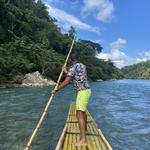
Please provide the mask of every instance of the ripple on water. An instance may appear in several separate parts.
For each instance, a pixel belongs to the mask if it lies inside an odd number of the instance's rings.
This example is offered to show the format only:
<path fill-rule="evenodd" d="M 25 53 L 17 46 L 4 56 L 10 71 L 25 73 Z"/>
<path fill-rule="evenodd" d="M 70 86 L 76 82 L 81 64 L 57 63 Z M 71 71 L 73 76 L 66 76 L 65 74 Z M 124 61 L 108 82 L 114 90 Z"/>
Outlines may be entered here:
<path fill-rule="evenodd" d="M 143 81 L 137 80 L 120 80 L 118 81 L 113 81 L 99 82 L 91 83 L 91 87 L 93 92 L 92 97 L 89 104 L 89 109 L 94 118 L 104 134 L 112 146 L 114 150 L 149 150 L 150 144 L 150 108 L 150 80 Z M 50 93 L 51 88 L 45 87 L 47 88 L 18 88 L 4 89 L 0 90 L 0 150 L 23 150 L 25 145 L 35 126 L 44 107 L 47 102 L 49 91 Z M 68 86 L 57 94 L 51 104 L 50 108 L 46 117 L 32 146 L 33 150 L 43 149 L 46 150 L 50 149 L 53 150 L 61 132 L 65 123 L 69 105 L 75 98 L 75 93 L 72 86 Z"/>

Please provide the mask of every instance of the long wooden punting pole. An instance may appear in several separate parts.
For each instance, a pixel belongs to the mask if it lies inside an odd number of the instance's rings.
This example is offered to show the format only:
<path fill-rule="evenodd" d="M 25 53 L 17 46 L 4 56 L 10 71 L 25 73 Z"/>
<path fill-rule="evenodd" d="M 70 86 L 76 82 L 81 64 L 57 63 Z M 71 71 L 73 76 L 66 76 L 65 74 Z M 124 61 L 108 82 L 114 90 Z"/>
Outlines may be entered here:
<path fill-rule="evenodd" d="M 29 150 L 32 142 L 37 132 L 40 127 L 45 116 L 47 112 L 52 100 L 54 96 L 54 94 L 50 94 L 52 95 L 50 96 L 48 101 L 42 114 L 41 117 L 38 122 L 29 140 L 26 146 L 25 150 Z M 66 66 L 69 58 L 72 51 L 75 40 L 75 35 L 71 45 L 69 52 L 65 61 L 64 66 Z M 62 69 L 57 81 L 56 85 L 55 86 L 54 90 L 56 90 L 62 77 L 63 73 L 63 69 Z"/>

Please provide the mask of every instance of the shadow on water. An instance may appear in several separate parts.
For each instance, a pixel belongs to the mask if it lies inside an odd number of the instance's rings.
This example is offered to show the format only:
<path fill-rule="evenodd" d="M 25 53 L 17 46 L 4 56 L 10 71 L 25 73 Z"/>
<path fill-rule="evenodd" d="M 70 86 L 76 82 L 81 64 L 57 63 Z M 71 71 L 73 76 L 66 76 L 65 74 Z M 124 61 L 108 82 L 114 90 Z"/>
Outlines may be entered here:
<path fill-rule="evenodd" d="M 99 82 L 91 83 L 91 87 L 93 92 L 89 105 L 89 109 L 94 118 L 104 134 L 112 146 L 114 150 L 149 150 L 150 144 L 150 116 L 150 80 L 119 80 L 117 81 L 113 81 Z M 33 130 L 47 102 L 48 98 L 51 88 L 46 87 L 44 88 L 20 88 L 0 89 L 0 150 L 23 150 L 27 141 Z M 45 150 L 53 150 L 61 133 L 66 120 L 67 114 L 69 107 L 70 103 L 75 100 L 75 92 L 72 86 L 70 84 L 68 87 L 57 93 L 57 94 L 53 100 L 48 112 L 42 125 L 32 145 L 32 150 L 36 150 L 40 149 Z"/>

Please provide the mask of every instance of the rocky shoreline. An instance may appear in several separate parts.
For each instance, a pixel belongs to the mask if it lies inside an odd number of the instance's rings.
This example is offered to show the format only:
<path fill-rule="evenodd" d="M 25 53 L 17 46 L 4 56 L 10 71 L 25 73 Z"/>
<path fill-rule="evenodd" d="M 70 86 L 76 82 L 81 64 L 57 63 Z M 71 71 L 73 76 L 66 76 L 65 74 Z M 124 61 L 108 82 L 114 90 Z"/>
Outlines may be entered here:
<path fill-rule="evenodd" d="M 26 74 L 23 78 L 21 82 L 21 83 L 10 82 L 4 83 L 0 83 L 0 88 L 11 88 L 15 87 L 13 88 L 26 87 L 38 87 L 51 86 L 57 84 L 52 80 L 48 80 L 48 79 L 43 77 L 38 71 L 35 72 Z"/>
<path fill-rule="evenodd" d="M 15 88 L 22 87 L 22 85 L 21 84 L 13 83 L 0 83 L 0 88 Z"/>

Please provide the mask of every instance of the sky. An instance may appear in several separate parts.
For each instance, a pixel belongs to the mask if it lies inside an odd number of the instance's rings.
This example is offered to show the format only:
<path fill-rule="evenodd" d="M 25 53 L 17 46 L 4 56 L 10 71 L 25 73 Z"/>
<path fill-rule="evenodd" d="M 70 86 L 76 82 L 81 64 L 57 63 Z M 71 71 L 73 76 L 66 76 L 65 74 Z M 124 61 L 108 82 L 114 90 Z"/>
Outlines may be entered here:
<path fill-rule="evenodd" d="M 50 16 L 52 16 L 57 19 L 57 24 L 61 28 L 63 32 L 67 32 L 71 26 L 75 27 L 77 31 L 77 39 L 91 40 L 91 41 L 99 43 L 103 48 L 102 52 L 95 57 L 106 60 L 110 59 L 119 69 L 125 66 L 130 65 L 143 61 L 150 60 L 150 4 L 150 0 L 43 0 L 46 6 Z"/>

